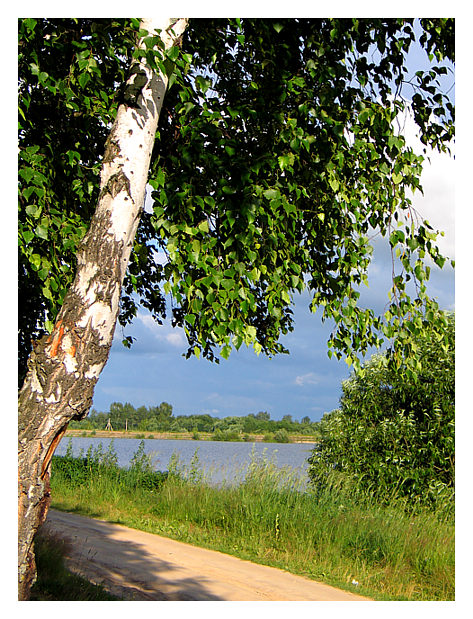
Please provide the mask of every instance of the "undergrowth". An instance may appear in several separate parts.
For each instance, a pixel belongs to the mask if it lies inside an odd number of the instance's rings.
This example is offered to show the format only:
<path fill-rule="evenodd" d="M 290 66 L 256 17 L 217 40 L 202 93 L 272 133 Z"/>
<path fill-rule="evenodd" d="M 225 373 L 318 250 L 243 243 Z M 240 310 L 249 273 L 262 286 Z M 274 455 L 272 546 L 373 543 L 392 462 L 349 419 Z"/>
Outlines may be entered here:
<path fill-rule="evenodd" d="M 113 447 L 105 454 L 90 453 L 83 459 L 53 457 L 52 487 L 53 507 L 102 518 L 197 545 L 217 550 L 259 563 L 277 567 L 380 600 L 454 600 L 454 522 L 450 511 L 411 510 L 405 502 L 394 499 L 388 504 L 381 504 L 368 495 L 348 493 L 336 488 L 315 494 L 292 470 L 279 468 L 265 458 L 255 456 L 238 484 L 212 485 L 203 473 L 196 454 L 189 465 L 182 464 L 177 456 L 172 457 L 167 474 L 154 473 L 141 445 L 139 452 L 128 472 L 118 468 L 113 459 Z"/>

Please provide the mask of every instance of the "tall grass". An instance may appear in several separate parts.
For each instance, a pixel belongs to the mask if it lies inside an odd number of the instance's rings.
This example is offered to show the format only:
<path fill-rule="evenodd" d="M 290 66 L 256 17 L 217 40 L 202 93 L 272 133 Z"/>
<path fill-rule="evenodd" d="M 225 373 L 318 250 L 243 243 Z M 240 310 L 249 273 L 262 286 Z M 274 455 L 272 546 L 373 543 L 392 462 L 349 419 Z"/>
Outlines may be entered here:
<path fill-rule="evenodd" d="M 199 466 L 197 454 L 189 465 L 183 465 L 175 455 L 170 463 L 169 473 L 153 486 L 139 482 L 146 469 L 146 458 L 142 452 L 141 464 L 135 463 L 134 477 L 115 473 L 118 467 L 107 465 L 76 484 L 64 476 L 64 470 L 53 464 L 52 493 L 54 507 L 102 517 L 137 528 L 228 553 L 260 563 L 278 567 L 377 599 L 402 600 L 454 600 L 454 522 L 447 512 L 410 511 L 402 502 L 394 500 L 388 505 L 381 505 L 368 495 L 358 496 L 336 488 L 316 494 L 308 490 L 303 479 L 290 469 L 280 469 L 264 457 L 255 456 L 236 484 L 211 485 Z"/>

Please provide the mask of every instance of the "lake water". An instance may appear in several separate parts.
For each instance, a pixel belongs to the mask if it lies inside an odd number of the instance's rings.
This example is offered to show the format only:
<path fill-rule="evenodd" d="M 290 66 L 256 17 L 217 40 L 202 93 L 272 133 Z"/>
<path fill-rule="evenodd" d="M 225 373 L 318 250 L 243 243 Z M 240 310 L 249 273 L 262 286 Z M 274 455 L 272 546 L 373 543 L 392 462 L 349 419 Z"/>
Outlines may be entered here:
<path fill-rule="evenodd" d="M 190 465 L 196 453 L 200 468 L 210 482 L 234 481 L 243 477 L 248 466 L 252 461 L 265 459 L 270 461 L 279 468 L 294 472 L 300 477 L 306 477 L 307 461 L 314 446 L 313 444 L 295 444 L 254 443 L 211 441 L 144 439 L 145 454 L 150 455 L 155 469 L 163 471 L 168 469 L 169 462 L 173 454 L 177 455 L 182 465 Z M 105 453 L 113 440 L 113 448 L 118 458 L 118 466 L 127 468 L 140 443 L 141 439 L 118 439 L 79 437 L 64 437 L 56 450 L 56 455 L 65 455 L 70 440 L 74 456 L 85 455 L 91 445 L 94 450 L 101 443 Z"/>

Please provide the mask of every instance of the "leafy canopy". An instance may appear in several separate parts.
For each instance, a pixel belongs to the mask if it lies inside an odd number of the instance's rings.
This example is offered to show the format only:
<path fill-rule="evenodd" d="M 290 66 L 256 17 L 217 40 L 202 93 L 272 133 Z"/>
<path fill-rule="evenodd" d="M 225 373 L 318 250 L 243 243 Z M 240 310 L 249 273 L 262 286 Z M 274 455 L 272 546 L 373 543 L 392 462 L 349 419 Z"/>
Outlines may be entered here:
<path fill-rule="evenodd" d="M 126 326 L 142 303 L 159 322 L 166 315 L 166 295 L 170 296 L 174 324 L 184 326 L 189 342 L 188 353 L 216 359 L 245 344 L 271 355 L 284 351 L 278 337 L 292 329 L 292 296 L 308 287 L 312 295 L 312 309 L 322 308 L 323 319 L 333 318 L 336 326 L 329 342 L 329 352 L 357 363 L 356 356 L 387 337 L 395 343 L 397 356 L 412 359 L 411 373 L 417 372 L 416 337 L 427 322 L 442 331 L 444 319 L 426 293 L 427 258 L 442 266 L 445 260 L 435 246 L 435 234 L 427 222 L 417 222 L 408 194 L 419 187 L 422 157 L 414 153 L 397 130 L 396 118 L 408 108 L 402 92 L 409 84 L 413 113 L 424 144 L 444 151 L 453 135 L 453 107 L 438 80 L 447 70 L 440 61 L 453 58 L 453 20 L 421 20 L 419 41 L 433 61 L 431 70 L 407 76 L 406 55 L 416 38 L 412 20 L 350 19 L 191 19 L 180 48 L 171 49 L 163 66 L 170 76 L 170 87 L 164 102 L 149 178 L 152 189 L 152 212 L 143 213 L 122 295 L 120 322 Z M 23 347 L 27 352 L 29 337 L 50 328 L 73 276 L 76 249 L 89 223 L 98 192 L 98 174 L 106 133 L 115 115 L 138 27 L 138 20 L 25 20 L 20 20 L 20 216 L 20 279 L 32 293 L 19 321 Z M 372 250 L 369 238 L 376 230 L 388 239 L 397 261 L 386 315 L 359 306 L 359 285 L 366 282 Z M 408 296 L 406 282 L 415 281 L 415 298 Z M 153 62 L 153 37 L 144 55 Z"/>

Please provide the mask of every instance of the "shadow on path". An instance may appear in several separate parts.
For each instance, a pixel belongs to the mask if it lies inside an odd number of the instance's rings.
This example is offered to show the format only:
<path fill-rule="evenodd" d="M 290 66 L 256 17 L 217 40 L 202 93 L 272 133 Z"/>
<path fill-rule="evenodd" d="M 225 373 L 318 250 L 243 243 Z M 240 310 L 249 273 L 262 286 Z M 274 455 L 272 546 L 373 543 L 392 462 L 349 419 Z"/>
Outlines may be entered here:
<path fill-rule="evenodd" d="M 127 535 L 128 530 L 122 526 L 73 514 L 50 510 L 44 526 L 45 530 L 65 539 L 68 543 L 67 563 L 70 568 L 95 583 L 102 584 L 113 594 L 127 600 L 205 601 L 226 599 L 213 594 L 206 586 L 206 577 L 195 578 L 191 576 L 185 566 L 176 561 L 172 561 L 173 552 L 162 543 L 162 538 L 155 537 L 160 540 L 160 549 L 154 548 L 149 544 L 150 534 L 132 530 L 133 542 Z M 166 561 L 166 555 L 172 559 Z"/>

